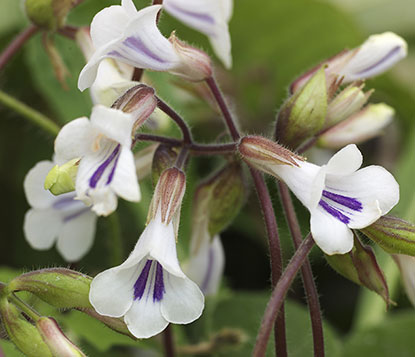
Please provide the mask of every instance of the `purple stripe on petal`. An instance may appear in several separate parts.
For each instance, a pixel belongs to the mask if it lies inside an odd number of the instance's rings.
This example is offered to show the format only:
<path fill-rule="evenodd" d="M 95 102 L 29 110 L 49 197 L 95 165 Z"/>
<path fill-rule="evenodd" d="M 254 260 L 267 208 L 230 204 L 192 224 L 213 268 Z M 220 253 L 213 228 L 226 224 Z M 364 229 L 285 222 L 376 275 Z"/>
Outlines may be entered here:
<path fill-rule="evenodd" d="M 208 23 L 213 25 L 214 23 L 215 25 L 215 19 L 211 16 L 207 14 L 198 13 L 180 8 L 175 5 L 171 4 L 169 4 L 169 7 L 173 10 L 183 14 L 194 18 L 200 21 Z"/>
<path fill-rule="evenodd" d="M 341 212 L 337 209 L 331 206 L 326 202 L 322 200 L 320 200 L 319 205 L 328 213 L 345 224 L 348 224 L 350 221 L 349 217 L 348 217 Z"/>
<path fill-rule="evenodd" d="M 139 299 L 141 299 L 144 293 L 146 286 L 152 262 L 151 260 L 147 260 L 147 261 L 138 278 L 134 285 L 134 300 Z"/>
<path fill-rule="evenodd" d="M 82 209 L 69 215 L 64 217 L 63 220 L 64 224 L 65 223 L 76 218 L 89 211 L 90 211 L 90 208 L 86 207 Z"/>
<path fill-rule="evenodd" d="M 398 54 L 401 49 L 401 47 L 400 46 L 396 46 L 382 58 L 377 62 L 361 71 L 357 73 L 356 74 L 356 75 L 361 76 L 365 75 L 366 72 L 369 72 L 375 68 L 375 67 L 380 66 L 389 60 L 393 57 Z"/>
<path fill-rule="evenodd" d="M 200 288 L 204 294 L 206 292 L 210 281 L 213 269 L 214 259 L 214 254 L 213 249 L 214 248 L 210 247 L 208 255 L 208 264 L 206 274 L 204 278 Z"/>
<path fill-rule="evenodd" d="M 322 196 L 331 200 L 346 207 L 356 211 L 360 211 L 364 208 L 361 202 L 354 198 L 336 194 L 325 190 L 323 190 Z"/>
<path fill-rule="evenodd" d="M 138 52 L 144 53 L 147 56 L 156 61 L 160 63 L 165 63 L 167 62 L 158 56 L 147 47 L 140 38 L 136 37 L 128 37 L 127 39 L 123 41 L 123 44 L 128 47 Z"/>
<path fill-rule="evenodd" d="M 108 177 L 106 184 L 109 185 L 112 181 L 115 171 L 119 158 L 119 154 L 116 158 L 113 166 L 109 176 Z"/>
<path fill-rule="evenodd" d="M 67 208 L 67 207 L 72 205 L 75 203 L 79 203 L 79 201 L 75 200 L 74 201 L 75 195 L 75 194 L 72 195 L 64 197 L 60 197 L 54 202 L 52 206 L 53 208 L 58 210 Z"/>
<path fill-rule="evenodd" d="M 89 184 L 91 188 L 95 188 L 98 182 L 102 176 L 104 172 L 109 165 L 116 157 L 118 153 L 120 148 L 120 144 L 119 143 L 107 159 L 99 166 L 91 177 L 89 183 Z M 115 169 L 116 161 L 114 167 L 112 171 Z M 108 181 L 107 184 L 109 183 Z"/>
<path fill-rule="evenodd" d="M 161 301 L 165 292 L 164 282 L 163 275 L 163 268 L 157 261 L 156 263 L 156 273 L 154 286 L 153 299 L 154 302 L 159 301 Z"/>

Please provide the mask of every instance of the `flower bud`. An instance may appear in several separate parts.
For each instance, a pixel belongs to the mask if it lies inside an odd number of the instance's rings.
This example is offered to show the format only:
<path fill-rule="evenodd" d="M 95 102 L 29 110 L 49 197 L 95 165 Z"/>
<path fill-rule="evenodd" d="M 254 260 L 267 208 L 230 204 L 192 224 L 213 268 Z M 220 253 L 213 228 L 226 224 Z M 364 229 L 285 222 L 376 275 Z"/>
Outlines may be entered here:
<path fill-rule="evenodd" d="M 412 304 L 415 306 L 415 257 L 399 254 L 394 254 L 392 256 L 397 264 L 401 272 L 402 276 L 403 284 L 407 295 Z"/>
<path fill-rule="evenodd" d="M 370 246 L 364 246 L 355 235 L 353 249 L 348 253 L 344 254 L 326 255 L 326 259 L 333 269 L 346 278 L 359 285 L 361 285 L 375 292 L 381 296 L 388 306 L 392 302 L 389 297 L 387 282 L 381 269 L 377 262 L 375 254 Z"/>
<path fill-rule="evenodd" d="M 276 136 L 280 142 L 292 148 L 296 148 L 299 145 L 306 139 L 317 133 L 323 126 L 325 120 L 327 109 L 327 91 L 326 78 L 323 65 L 307 82 L 304 86 L 287 100 L 281 108 L 277 116 L 276 131 Z"/>
<path fill-rule="evenodd" d="M 210 57 L 204 52 L 187 44 L 176 37 L 175 32 L 173 32 L 168 40 L 171 42 L 181 61 L 180 65 L 175 67 L 171 72 L 187 80 L 192 81 L 202 81 L 212 76 L 212 69 Z"/>
<path fill-rule="evenodd" d="M 65 336 L 63 332 L 60 328 L 56 321 L 52 318 L 46 317 L 42 317 L 36 322 L 36 326 L 40 334 L 54 356 L 65 357 L 76 357 L 85 356 L 85 354 Z"/>
<path fill-rule="evenodd" d="M 113 108 L 121 110 L 126 113 L 129 113 L 133 115 L 135 119 L 135 123 L 134 125 L 133 132 L 137 130 L 155 110 L 157 106 L 157 101 L 154 89 L 150 87 L 143 84 L 139 84 L 131 88 L 115 101 L 111 108 Z"/>
<path fill-rule="evenodd" d="M 25 7 L 26 13 L 31 22 L 35 25 L 44 29 L 54 31 L 64 26 L 68 12 L 71 10 L 75 3 L 75 0 L 25 0 Z"/>
<path fill-rule="evenodd" d="M 12 304 L 5 298 L 0 300 L 0 314 L 3 326 L 7 334 L 10 339 L 24 355 L 31 357 L 52 357 L 53 355 L 44 341 L 36 327 L 22 316 L 20 310 Z"/>
<path fill-rule="evenodd" d="M 49 190 L 53 195 L 58 195 L 76 190 L 75 189 L 75 185 L 76 177 L 79 165 L 79 157 L 68 162 L 63 165 L 56 165 L 51 169 L 46 177 L 44 185 L 45 190 Z"/>
<path fill-rule="evenodd" d="M 387 215 L 382 217 L 374 223 L 366 228 L 360 229 L 366 236 L 378 244 L 387 252 L 393 254 L 403 254 L 413 256 L 415 256 L 415 225 L 399 218 Z"/>
<path fill-rule="evenodd" d="M 383 103 L 371 104 L 359 112 L 331 128 L 319 136 L 318 145 L 325 147 L 335 149 L 341 148 L 351 143 L 358 144 L 381 134 L 384 128 L 392 121 L 395 112 L 393 108 Z"/>
<path fill-rule="evenodd" d="M 269 168 L 273 165 L 283 165 L 298 166 L 297 160 L 303 161 L 303 159 L 289 150 L 270 140 L 260 136 L 247 136 L 242 138 L 238 147 L 238 150 L 244 161 L 245 161 L 252 166 L 270 174 L 275 174 Z"/>
<path fill-rule="evenodd" d="M 11 281 L 7 287 L 12 291 L 27 291 L 35 295 L 49 304 L 58 308 L 87 308 L 91 307 L 88 296 L 90 283 L 93 279 L 88 276 L 75 271 L 63 268 L 53 268 L 49 269 L 43 269 L 23 274 Z"/>
<path fill-rule="evenodd" d="M 364 83 L 359 85 L 351 85 L 347 87 L 338 94 L 328 105 L 326 119 L 324 127 L 328 128 L 344 120 L 352 115 L 361 109 L 366 103 L 370 96 L 373 92 L 373 90 L 366 93 L 363 92 Z"/>
<path fill-rule="evenodd" d="M 152 168 L 151 167 L 152 173 L 152 178 L 153 186 L 155 187 L 160 178 L 161 174 L 167 169 L 172 167 L 175 164 L 178 154 L 171 146 L 160 144 L 157 148 L 155 152 L 153 157 Z"/>

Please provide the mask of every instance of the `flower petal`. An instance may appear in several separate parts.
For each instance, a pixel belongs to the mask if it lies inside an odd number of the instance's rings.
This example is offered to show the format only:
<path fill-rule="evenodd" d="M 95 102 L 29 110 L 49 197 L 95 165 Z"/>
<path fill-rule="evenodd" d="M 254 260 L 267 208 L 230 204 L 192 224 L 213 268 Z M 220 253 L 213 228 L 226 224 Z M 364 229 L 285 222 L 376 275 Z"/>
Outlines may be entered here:
<path fill-rule="evenodd" d="M 198 286 L 188 278 L 180 278 L 166 272 L 165 277 L 165 293 L 161 302 L 161 312 L 164 318 L 170 322 L 180 324 L 187 324 L 197 319 L 201 316 L 204 306 L 204 297 Z"/>
<path fill-rule="evenodd" d="M 83 212 L 81 211 L 79 215 L 65 222 L 60 233 L 59 234 L 57 244 L 57 249 L 66 261 L 73 262 L 80 260 L 91 248 L 95 234 L 97 216 L 89 210 Z"/>
<path fill-rule="evenodd" d="M 353 233 L 346 225 L 326 212 L 321 207 L 317 207 L 311 214 L 310 224 L 311 228 L 311 232 L 316 243 L 324 253 L 329 255 L 338 254 L 344 254 L 350 251 L 353 247 Z"/>
<path fill-rule="evenodd" d="M 121 0 L 121 5 L 125 10 L 126 12 L 130 14 L 133 14 L 138 11 L 137 10 L 132 0 Z"/>
<path fill-rule="evenodd" d="M 55 241 L 55 239 L 58 235 L 63 223 L 59 214 L 52 209 L 40 210 L 42 209 L 32 209 L 25 213 L 23 228 L 26 239 L 32 248 L 39 250 L 45 250 L 50 249 Z"/>
<path fill-rule="evenodd" d="M 153 302 L 153 300 L 150 296 L 149 298 L 144 297 L 139 300 L 135 300 L 128 312 L 125 315 L 124 320 L 130 332 L 137 338 L 149 338 L 161 332 L 167 327 L 168 323 L 161 313 L 160 308 L 160 302 Z"/>
<path fill-rule="evenodd" d="M 350 144 L 345 147 L 336 153 L 329 161 L 327 165 L 327 174 L 338 175 L 348 175 L 354 172 L 359 169 L 362 164 L 363 160 L 362 154 L 355 144 Z"/>
<path fill-rule="evenodd" d="M 55 166 L 51 161 L 41 161 L 36 164 L 26 175 L 24 181 L 24 188 L 27 200 L 32 207 L 37 208 L 47 208 L 51 206 L 56 197 L 48 191 L 44 189 L 44 185 L 45 179 L 50 170 Z"/>

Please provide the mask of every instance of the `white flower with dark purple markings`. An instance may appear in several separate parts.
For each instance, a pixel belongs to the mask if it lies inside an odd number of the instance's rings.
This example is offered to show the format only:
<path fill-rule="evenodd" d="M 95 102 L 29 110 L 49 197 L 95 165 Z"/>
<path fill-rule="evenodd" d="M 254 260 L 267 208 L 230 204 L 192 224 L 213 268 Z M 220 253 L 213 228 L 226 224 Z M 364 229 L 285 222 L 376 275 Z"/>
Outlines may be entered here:
<path fill-rule="evenodd" d="M 164 37 L 158 29 L 156 23 L 157 15 L 161 9 L 161 5 L 155 5 L 147 7 L 137 12 L 132 0 L 122 0 L 121 6 L 115 5 L 104 9 L 96 14 L 91 24 L 91 35 L 95 51 L 91 58 L 81 72 L 78 81 L 78 87 L 82 91 L 91 86 L 96 79 L 99 63 L 105 58 L 112 58 L 135 67 L 159 71 L 170 71 L 181 65 L 181 61 L 179 56 L 168 39 Z"/>
<path fill-rule="evenodd" d="M 56 241 L 56 248 L 66 261 L 71 262 L 78 261 L 88 252 L 92 245 L 95 233 L 96 223 L 97 216 L 82 202 L 75 199 L 75 193 L 68 193 L 56 196 L 44 189 L 44 182 L 48 172 L 56 165 L 50 161 L 41 161 L 32 168 L 25 177 L 24 184 L 24 188 L 27 199 L 32 208 L 25 215 L 23 227 L 26 239 L 34 249 L 43 250 L 50 249 Z"/>
<path fill-rule="evenodd" d="M 399 200 L 399 187 L 393 176 L 382 167 L 373 165 L 359 170 L 362 163 L 362 156 L 355 144 L 347 146 L 338 152 L 328 161 L 327 165 L 319 166 L 301 160 L 295 159 L 297 166 L 275 164 L 269 167 L 269 171 L 286 183 L 301 202 L 307 207 L 311 214 L 310 222 L 312 235 L 318 246 L 327 254 L 345 254 L 353 248 L 353 234 L 351 229 L 360 229 L 368 226 L 392 209 Z"/>
<path fill-rule="evenodd" d="M 192 28 L 208 36 L 213 49 L 218 57 L 228 69 L 232 66 L 231 46 L 231 41 L 228 27 L 228 23 L 232 15 L 233 5 L 233 0 L 163 0 L 163 7 L 167 12 Z"/>
<path fill-rule="evenodd" d="M 55 151 L 58 164 L 68 161 L 74 158 L 81 158 L 75 184 L 77 199 L 81 200 L 88 205 L 92 205 L 92 210 L 99 215 L 109 215 L 117 208 L 117 195 L 129 201 L 140 201 L 140 195 L 133 155 L 131 150 L 132 138 L 132 132 L 135 122 L 134 116 L 118 110 L 98 105 L 93 108 L 90 121 L 85 117 L 76 119 L 64 126 L 59 133 L 55 142 Z"/>
<path fill-rule="evenodd" d="M 166 328 L 169 323 L 186 324 L 195 320 L 201 315 L 204 305 L 204 297 L 198 286 L 187 277 L 180 268 L 176 250 L 176 238 L 180 208 L 185 186 L 184 173 L 177 169 L 173 168 L 163 172 L 156 189 L 149 212 L 149 222 L 140 237 L 133 251 L 124 263 L 99 274 L 92 280 L 89 298 L 92 305 L 98 313 L 105 316 L 118 317 L 124 316 L 124 320 L 130 332 L 138 338 L 148 338 L 157 334 Z"/>

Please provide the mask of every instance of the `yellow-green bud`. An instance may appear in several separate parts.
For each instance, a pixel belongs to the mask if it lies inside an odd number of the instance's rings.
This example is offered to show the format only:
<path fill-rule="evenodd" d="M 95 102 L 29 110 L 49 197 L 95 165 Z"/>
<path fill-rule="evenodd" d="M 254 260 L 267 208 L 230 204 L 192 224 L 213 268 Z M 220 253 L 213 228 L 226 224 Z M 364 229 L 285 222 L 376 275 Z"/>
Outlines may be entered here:
<path fill-rule="evenodd" d="M 76 1 L 74 0 L 25 0 L 25 6 L 26 14 L 33 24 L 42 28 L 49 30 L 54 31 L 64 26 L 68 12 L 72 9 Z"/>
<path fill-rule="evenodd" d="M 79 163 L 79 159 L 77 158 L 68 162 L 61 166 L 55 165 L 50 171 L 45 179 L 44 188 L 50 192 L 55 195 L 59 195 L 65 193 L 70 192 L 75 190 L 75 184 Z"/>
<path fill-rule="evenodd" d="M 157 148 L 154 153 L 152 164 L 152 170 L 151 168 L 153 186 L 155 187 L 163 171 L 173 166 L 176 160 L 178 155 L 176 151 L 171 147 L 166 145 L 160 144 Z"/>

